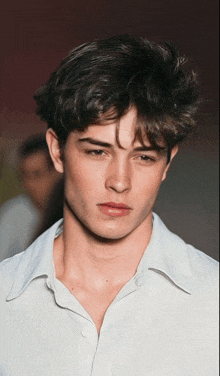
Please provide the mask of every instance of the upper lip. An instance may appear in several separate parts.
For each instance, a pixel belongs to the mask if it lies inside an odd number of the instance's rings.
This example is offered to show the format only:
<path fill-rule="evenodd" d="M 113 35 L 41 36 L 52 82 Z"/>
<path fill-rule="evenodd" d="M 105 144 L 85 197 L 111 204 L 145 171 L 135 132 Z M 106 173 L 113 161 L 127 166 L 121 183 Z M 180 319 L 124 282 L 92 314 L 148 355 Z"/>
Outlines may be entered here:
<path fill-rule="evenodd" d="M 131 209 L 131 208 L 123 203 L 107 202 L 105 203 L 98 204 L 101 206 L 107 206 L 116 208 L 125 209 Z"/>

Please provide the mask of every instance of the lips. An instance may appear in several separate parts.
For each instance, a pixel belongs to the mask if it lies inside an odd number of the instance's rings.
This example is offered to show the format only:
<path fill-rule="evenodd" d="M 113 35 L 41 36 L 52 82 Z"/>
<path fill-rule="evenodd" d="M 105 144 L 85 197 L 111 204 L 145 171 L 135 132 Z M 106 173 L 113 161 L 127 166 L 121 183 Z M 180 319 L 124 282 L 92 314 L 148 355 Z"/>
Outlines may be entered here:
<path fill-rule="evenodd" d="M 123 209 L 132 209 L 123 203 L 116 203 L 112 202 L 108 202 L 106 203 L 100 204 L 100 206 L 106 206 L 114 208 Z"/>
<path fill-rule="evenodd" d="M 108 203 L 99 204 L 98 206 L 101 212 L 108 216 L 115 217 L 120 217 L 128 215 L 131 211 L 131 208 L 123 203 L 107 202 Z"/>

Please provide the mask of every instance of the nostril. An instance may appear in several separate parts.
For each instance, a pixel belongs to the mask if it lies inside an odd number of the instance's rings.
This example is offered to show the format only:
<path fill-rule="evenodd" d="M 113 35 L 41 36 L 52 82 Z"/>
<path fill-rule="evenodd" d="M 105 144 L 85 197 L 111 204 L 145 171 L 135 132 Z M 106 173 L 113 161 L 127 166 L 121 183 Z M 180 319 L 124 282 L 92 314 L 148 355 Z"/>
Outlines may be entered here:
<path fill-rule="evenodd" d="M 110 185 L 109 183 L 109 188 L 110 188 L 119 193 L 121 193 L 130 189 L 130 181 L 127 179 L 123 181 L 111 181 Z"/>

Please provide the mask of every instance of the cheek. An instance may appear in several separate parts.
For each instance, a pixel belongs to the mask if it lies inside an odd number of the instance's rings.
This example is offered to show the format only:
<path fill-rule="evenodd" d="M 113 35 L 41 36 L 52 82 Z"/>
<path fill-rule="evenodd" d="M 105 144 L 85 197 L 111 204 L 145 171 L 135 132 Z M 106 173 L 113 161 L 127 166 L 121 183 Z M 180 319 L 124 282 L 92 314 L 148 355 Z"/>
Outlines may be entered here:
<path fill-rule="evenodd" d="M 64 176 L 65 182 L 66 191 L 70 192 L 70 191 L 81 196 L 86 196 L 93 192 L 98 192 L 102 186 L 103 178 L 101 171 L 97 169 L 92 168 L 88 164 L 79 164 L 75 164 L 73 169 L 71 165 L 66 168 Z"/>
<path fill-rule="evenodd" d="M 135 183 L 136 190 L 135 188 L 134 193 L 136 200 L 136 204 L 141 211 L 144 218 L 153 207 L 157 197 L 162 181 L 164 169 L 163 170 L 161 169 L 157 174 L 153 173 L 149 173 L 145 175 L 143 173 L 141 179 L 137 180 L 136 178 Z"/>
<path fill-rule="evenodd" d="M 155 171 L 149 171 L 145 173 L 139 174 L 139 176 L 136 176 L 134 180 L 136 188 L 139 191 L 140 197 L 145 194 L 146 196 L 146 193 L 151 195 L 152 194 L 153 195 L 157 193 L 163 180 L 164 176 L 164 169 L 160 169 Z"/>

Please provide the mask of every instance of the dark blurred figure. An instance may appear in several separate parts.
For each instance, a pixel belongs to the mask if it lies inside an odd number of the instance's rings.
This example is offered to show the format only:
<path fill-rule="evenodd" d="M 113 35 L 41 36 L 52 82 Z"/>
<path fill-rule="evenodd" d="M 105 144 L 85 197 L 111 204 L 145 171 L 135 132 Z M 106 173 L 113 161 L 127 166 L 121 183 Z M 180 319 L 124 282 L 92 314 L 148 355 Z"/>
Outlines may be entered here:
<path fill-rule="evenodd" d="M 57 172 L 54 168 L 49 154 L 47 145 L 44 134 L 38 134 L 30 137 L 22 143 L 19 149 L 19 169 L 22 183 L 27 193 L 19 195 L 5 202 L 0 209 L 0 261 L 26 249 L 37 236 L 53 224 L 57 220 L 62 217 L 62 212 L 61 208 L 63 203 L 62 198 L 62 175 Z"/>
<path fill-rule="evenodd" d="M 63 207 L 64 193 L 63 189 L 64 189 L 63 179 L 61 178 L 55 185 L 54 189 L 52 190 L 47 203 L 43 218 L 42 219 L 41 224 L 38 229 L 35 233 L 33 239 L 34 240 L 45 231 L 51 227 L 54 223 L 63 217 Z"/>

